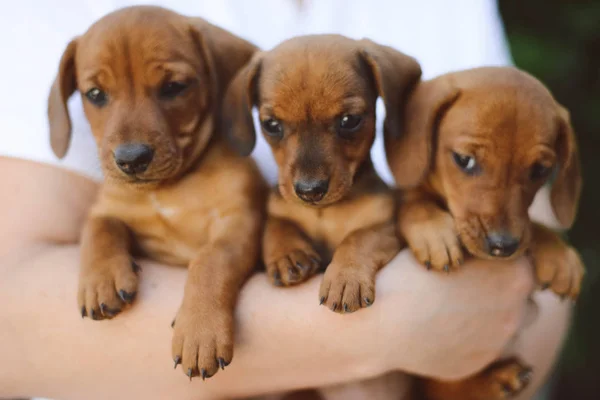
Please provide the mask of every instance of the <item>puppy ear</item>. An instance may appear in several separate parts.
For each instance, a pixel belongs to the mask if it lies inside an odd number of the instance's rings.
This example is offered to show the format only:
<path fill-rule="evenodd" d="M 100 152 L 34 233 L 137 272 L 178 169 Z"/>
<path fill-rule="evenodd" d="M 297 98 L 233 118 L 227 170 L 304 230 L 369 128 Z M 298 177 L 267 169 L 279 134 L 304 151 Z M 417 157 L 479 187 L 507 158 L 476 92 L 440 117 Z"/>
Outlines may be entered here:
<path fill-rule="evenodd" d="M 255 146 L 256 136 L 252 114 L 252 108 L 257 102 L 258 95 L 257 90 L 257 84 L 260 73 L 262 54 L 258 52 L 253 58 L 235 77 L 229 86 L 225 94 L 222 113 L 221 126 L 234 147 L 239 153 L 245 156 L 249 155 Z"/>
<path fill-rule="evenodd" d="M 74 92 L 77 86 L 75 70 L 75 56 L 77 44 L 77 39 L 73 39 L 68 45 L 64 52 L 60 61 L 58 73 L 52 85 L 48 99 L 48 116 L 50 128 L 50 143 L 53 151 L 57 157 L 62 158 L 65 156 L 70 142 L 72 128 L 67 103 L 69 98 Z"/>
<path fill-rule="evenodd" d="M 384 124 L 384 130 L 387 134 L 398 135 L 401 128 L 403 116 L 403 104 L 407 95 L 415 84 L 419 81 L 422 73 L 419 63 L 414 58 L 407 55 L 390 47 L 378 44 L 368 39 L 362 39 L 360 43 L 362 47 L 362 55 L 373 75 L 379 96 L 383 99 L 386 110 L 386 118 Z"/>
<path fill-rule="evenodd" d="M 580 162 L 575 134 L 571 124 L 569 112 L 564 108 L 559 105 L 559 132 L 556 143 L 556 152 L 558 160 L 558 172 L 551 191 L 551 203 L 555 214 L 558 220 L 564 228 L 570 228 L 574 221 L 577 211 L 582 185 L 582 180 Z"/>
<path fill-rule="evenodd" d="M 213 86 L 215 97 L 215 101 L 221 99 L 228 85 L 240 69 L 246 65 L 258 49 L 255 45 L 219 27 L 213 25 L 201 18 L 191 18 L 192 30 L 193 37 L 207 64 Z"/>
<path fill-rule="evenodd" d="M 419 83 L 409 95 L 405 109 L 405 120 L 399 138 L 386 132 L 384 139 L 387 159 L 397 185 L 402 188 L 409 188 L 418 185 L 425 177 L 431 167 L 433 161 L 435 144 L 439 125 L 445 113 L 459 96 L 459 90 L 453 86 L 447 78 L 441 77 L 436 79 Z"/>

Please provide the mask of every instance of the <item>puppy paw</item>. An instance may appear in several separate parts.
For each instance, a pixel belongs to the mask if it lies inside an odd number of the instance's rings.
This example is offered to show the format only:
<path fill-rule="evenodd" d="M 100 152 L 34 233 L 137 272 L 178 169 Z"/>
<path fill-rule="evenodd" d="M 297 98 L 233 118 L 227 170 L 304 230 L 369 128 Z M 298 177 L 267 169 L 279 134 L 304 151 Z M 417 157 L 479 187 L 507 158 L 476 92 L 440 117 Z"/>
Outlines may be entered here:
<path fill-rule="evenodd" d="M 402 233 L 415 256 L 417 260 L 429 269 L 434 268 L 435 270 L 448 272 L 453 268 L 458 268 L 463 262 L 463 254 L 461 245 L 455 230 L 454 221 L 450 214 L 440 210 L 429 216 L 425 219 L 420 219 L 404 225 Z"/>
<path fill-rule="evenodd" d="M 484 371 L 479 378 L 480 389 L 485 395 L 480 398 L 484 400 L 506 399 L 514 397 L 523 391 L 531 381 L 532 377 L 532 369 L 524 365 L 515 358 L 512 358 L 507 360 L 499 361 L 493 364 Z"/>
<path fill-rule="evenodd" d="M 558 295 L 576 300 L 579 295 L 583 278 L 585 274 L 585 269 L 580 257 L 576 250 L 561 241 L 556 241 L 553 246 L 534 247 L 530 252 L 538 281 L 543 289 L 550 288 Z"/>
<path fill-rule="evenodd" d="M 284 255 L 276 258 L 266 263 L 266 269 L 268 275 L 275 286 L 291 286 L 305 281 L 312 276 L 319 270 L 321 263 L 321 259 L 315 251 L 307 246 L 307 249 L 295 249 Z"/>
<path fill-rule="evenodd" d="M 79 279 L 78 302 L 82 318 L 87 316 L 94 320 L 110 319 L 120 313 L 127 304 L 132 304 L 137 294 L 139 266 L 128 256 L 119 256 L 96 261 L 91 263 L 84 263 L 81 270 Z"/>
<path fill-rule="evenodd" d="M 375 299 L 375 278 L 373 270 L 350 265 L 343 265 L 331 264 L 327 269 L 325 273 L 320 287 L 319 296 L 320 304 L 325 306 L 335 312 L 342 313 L 350 313 L 365 307 L 372 305 Z"/>
<path fill-rule="evenodd" d="M 180 364 L 184 374 L 189 377 L 190 381 L 195 377 L 199 376 L 204 380 L 211 377 L 217 373 L 219 368 L 223 369 L 230 364 L 233 356 L 233 316 L 230 312 L 214 310 L 206 311 L 198 308 L 182 306 L 173 322 L 172 354 L 175 368 Z"/>

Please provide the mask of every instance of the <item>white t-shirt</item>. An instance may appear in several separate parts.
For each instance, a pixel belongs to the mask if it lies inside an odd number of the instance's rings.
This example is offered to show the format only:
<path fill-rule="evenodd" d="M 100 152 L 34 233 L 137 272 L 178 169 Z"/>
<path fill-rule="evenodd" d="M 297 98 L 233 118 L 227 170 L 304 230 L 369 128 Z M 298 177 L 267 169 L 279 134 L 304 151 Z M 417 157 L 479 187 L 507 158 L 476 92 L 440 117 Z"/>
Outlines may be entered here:
<path fill-rule="evenodd" d="M 504 65 L 512 64 L 495 0 L 303 0 L 161 0 L 143 2 L 164 6 L 186 15 L 200 16 L 254 43 L 266 50 L 293 36 L 317 33 L 337 33 L 358 39 L 365 37 L 396 48 L 418 59 L 426 79 L 449 71 L 485 65 Z M 74 95 L 69 104 L 73 121 L 73 135 L 71 146 L 65 159 L 59 161 L 50 150 L 46 112 L 47 96 L 57 70 L 60 57 L 70 39 L 84 32 L 95 20 L 116 9 L 142 2 L 134 0 L 16 0 L 0 12 L 0 48 L 4 57 L 0 63 L 1 88 L 0 103 L 0 154 L 58 165 L 99 180 L 101 175 L 94 142 L 84 116 L 79 95 Z M 373 159 L 376 167 L 386 181 L 391 183 L 391 175 L 386 165 L 380 131 L 385 108 L 378 101 L 378 136 L 373 151 Z M 273 183 L 276 176 L 275 164 L 264 140 L 260 137 L 253 155 L 267 178 Z"/>

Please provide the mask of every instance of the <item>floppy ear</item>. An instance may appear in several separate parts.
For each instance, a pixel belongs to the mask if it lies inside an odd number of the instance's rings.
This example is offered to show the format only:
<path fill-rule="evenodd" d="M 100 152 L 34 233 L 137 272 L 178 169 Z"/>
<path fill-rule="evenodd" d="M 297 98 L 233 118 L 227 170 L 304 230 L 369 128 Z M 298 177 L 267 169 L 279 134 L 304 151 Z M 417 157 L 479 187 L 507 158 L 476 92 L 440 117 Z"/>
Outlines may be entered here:
<path fill-rule="evenodd" d="M 56 156 L 60 158 L 64 157 L 69 146 L 72 128 L 67 103 L 68 99 L 77 88 L 75 69 L 75 55 L 77 44 L 77 39 L 73 39 L 68 45 L 64 52 L 60 61 L 58 73 L 52 86 L 50 92 L 48 99 L 48 116 L 50 128 L 50 141 L 52 149 Z"/>
<path fill-rule="evenodd" d="M 255 146 L 256 136 L 252 114 L 252 108 L 257 102 L 258 95 L 257 90 L 257 84 L 260 73 L 262 54 L 258 52 L 253 58 L 235 77 L 226 91 L 223 103 L 223 111 L 221 117 L 221 126 L 234 147 L 239 153 L 245 156 L 249 155 Z"/>
<path fill-rule="evenodd" d="M 405 109 L 405 120 L 399 137 L 386 132 L 384 139 L 387 160 L 398 187 L 409 188 L 418 185 L 425 177 L 431 167 L 433 161 L 435 145 L 439 125 L 445 113 L 459 96 L 459 90 L 453 86 L 447 77 L 442 77 L 419 83 L 408 97 Z"/>
<path fill-rule="evenodd" d="M 551 191 L 551 203 L 555 214 L 558 220 L 564 228 L 570 228 L 574 221 L 577 211 L 582 185 L 582 180 L 580 162 L 575 134 L 571 124 L 569 112 L 564 108 L 559 105 L 559 131 L 556 143 L 556 152 L 558 159 L 558 172 Z"/>
<path fill-rule="evenodd" d="M 207 63 L 213 87 L 216 102 L 220 100 L 230 82 L 240 69 L 246 65 L 258 49 L 255 45 L 219 27 L 213 25 L 201 18 L 191 18 L 192 32 L 195 41 Z"/>
<path fill-rule="evenodd" d="M 362 48 L 362 55 L 373 75 L 379 96 L 383 99 L 386 110 L 386 118 L 384 124 L 384 131 L 397 136 L 402 124 L 404 103 L 407 95 L 420 78 L 422 72 L 419 63 L 413 58 L 390 47 L 378 44 L 368 39 L 364 39 L 360 41 Z"/>

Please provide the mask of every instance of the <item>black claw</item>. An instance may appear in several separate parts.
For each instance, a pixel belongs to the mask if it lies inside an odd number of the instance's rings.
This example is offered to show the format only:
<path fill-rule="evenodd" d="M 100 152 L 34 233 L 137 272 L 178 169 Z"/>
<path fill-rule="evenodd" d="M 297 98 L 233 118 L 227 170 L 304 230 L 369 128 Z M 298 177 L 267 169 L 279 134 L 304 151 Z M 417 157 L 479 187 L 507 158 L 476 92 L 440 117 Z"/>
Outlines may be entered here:
<path fill-rule="evenodd" d="M 291 281 L 295 280 L 299 278 L 299 276 L 297 272 L 294 268 L 290 267 L 288 268 L 288 272 L 289 280 Z"/>
<path fill-rule="evenodd" d="M 223 371 L 227 365 L 228 365 L 223 358 L 218 358 L 218 362 L 219 366 Z"/>
<path fill-rule="evenodd" d="M 283 286 L 283 284 L 281 280 L 281 276 L 279 272 L 280 271 L 275 271 L 273 275 L 274 285 L 279 287 L 282 286 Z"/>
<path fill-rule="evenodd" d="M 325 301 L 325 297 L 321 297 L 320 300 L 319 305 L 323 305 L 323 304 Z"/>
<path fill-rule="evenodd" d="M 181 365 L 181 358 L 180 356 L 176 356 L 174 360 L 174 368 L 175 370 L 180 363 Z"/>
<path fill-rule="evenodd" d="M 93 320 L 97 320 L 98 319 L 96 313 L 94 309 L 93 308 L 90 312 L 90 316 Z"/>
<path fill-rule="evenodd" d="M 175 324 L 175 320 L 174 318 L 171 324 L 171 328 L 174 328 Z"/>
<path fill-rule="evenodd" d="M 541 285 L 541 290 L 544 291 L 542 290 L 546 290 L 550 287 L 550 283 L 548 282 L 546 282 Z"/>
<path fill-rule="evenodd" d="M 337 303 L 333 303 L 331 310 L 334 311 L 337 309 Z"/>
<path fill-rule="evenodd" d="M 208 377 L 207 372 L 205 369 L 201 369 L 201 376 L 203 381 Z"/>
<path fill-rule="evenodd" d="M 83 306 L 81 309 L 81 315 L 82 319 L 86 317 L 87 315 L 87 311 L 85 307 Z"/>
<path fill-rule="evenodd" d="M 525 369 L 519 373 L 519 378 L 521 382 L 525 384 L 529 382 L 532 376 L 533 371 L 532 370 L 531 368 L 527 368 Z"/>
<path fill-rule="evenodd" d="M 366 298 L 365 296 L 364 301 L 367 307 L 371 306 L 372 305 L 372 301 L 367 297 Z"/>
<path fill-rule="evenodd" d="M 513 394 L 513 390 L 512 387 L 507 384 L 503 384 L 502 387 L 503 392 L 507 395 L 511 395 Z"/>
<path fill-rule="evenodd" d="M 430 261 L 425 261 L 425 265 L 428 271 L 429 270 L 433 267 L 432 266 Z"/>
<path fill-rule="evenodd" d="M 343 306 L 344 311 L 345 313 L 349 312 L 349 308 L 347 304 L 345 303 Z"/>
<path fill-rule="evenodd" d="M 122 289 L 120 290 L 119 291 L 119 296 L 123 302 L 130 304 L 133 302 L 136 296 L 136 292 L 130 293 L 126 292 L 126 291 Z"/>
<path fill-rule="evenodd" d="M 446 273 L 449 273 L 450 271 L 449 265 L 447 263 L 443 268 Z"/>
<path fill-rule="evenodd" d="M 100 306 L 100 310 L 102 315 L 109 317 L 113 317 L 118 314 L 121 310 L 119 309 L 111 309 L 108 307 L 103 303 L 101 303 Z"/>
<path fill-rule="evenodd" d="M 302 264 L 298 262 L 295 263 L 296 267 L 303 271 L 305 271 L 309 268 L 307 267 Z"/>
<path fill-rule="evenodd" d="M 313 263 L 318 264 L 316 265 L 320 265 L 321 261 L 320 259 L 314 256 L 309 256 L 309 257 Z"/>
<path fill-rule="evenodd" d="M 188 368 L 187 375 L 189 377 L 190 383 L 192 380 L 193 374 L 193 370 L 192 368 Z"/>
<path fill-rule="evenodd" d="M 132 269 L 135 274 L 138 275 L 140 274 L 138 273 L 142 271 L 142 270 L 140 266 L 134 261 L 132 261 L 131 264 Z"/>

